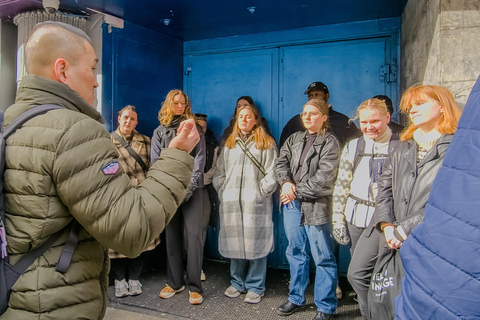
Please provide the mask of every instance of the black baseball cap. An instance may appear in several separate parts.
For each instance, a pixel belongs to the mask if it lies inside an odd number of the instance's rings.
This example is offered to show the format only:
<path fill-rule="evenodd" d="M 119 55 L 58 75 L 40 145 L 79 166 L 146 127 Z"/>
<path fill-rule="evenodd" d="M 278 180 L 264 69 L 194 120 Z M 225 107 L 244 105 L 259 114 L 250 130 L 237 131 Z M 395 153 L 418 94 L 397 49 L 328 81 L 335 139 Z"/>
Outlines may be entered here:
<path fill-rule="evenodd" d="M 387 107 L 388 112 L 391 114 L 393 114 L 393 106 L 392 101 L 388 96 L 384 95 L 377 95 L 372 98 L 375 98 L 384 101 Z"/>
<path fill-rule="evenodd" d="M 329 92 L 327 87 L 324 83 L 320 82 L 314 82 L 310 84 L 307 89 L 304 93 L 304 94 L 308 94 L 310 90 L 311 91 L 313 90 L 316 91 L 322 91 L 326 93 L 324 94 L 328 94 Z"/>
<path fill-rule="evenodd" d="M 207 115 L 205 114 L 199 113 L 195 113 L 194 115 L 196 120 L 200 120 L 207 121 Z"/>

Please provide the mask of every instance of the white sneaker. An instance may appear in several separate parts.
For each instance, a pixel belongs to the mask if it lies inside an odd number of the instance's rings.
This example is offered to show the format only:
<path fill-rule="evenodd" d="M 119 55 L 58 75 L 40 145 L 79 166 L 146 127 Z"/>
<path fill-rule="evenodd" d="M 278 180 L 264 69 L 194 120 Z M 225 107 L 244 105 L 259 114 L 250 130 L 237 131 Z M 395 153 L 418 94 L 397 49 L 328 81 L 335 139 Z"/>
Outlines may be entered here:
<path fill-rule="evenodd" d="M 142 292 L 141 286 L 142 287 L 141 283 L 137 280 L 130 280 L 128 281 L 129 289 L 129 295 L 133 296 L 140 295 Z"/>
<path fill-rule="evenodd" d="M 202 268 L 201 272 L 201 276 L 200 280 L 203 281 L 207 280 L 206 279 L 206 276 Z"/>
<path fill-rule="evenodd" d="M 234 287 L 233 286 L 229 286 L 224 293 L 225 296 L 232 298 L 238 297 L 242 292 L 241 292 Z"/>
<path fill-rule="evenodd" d="M 168 299 L 172 297 L 177 293 L 181 292 L 185 289 L 185 285 L 180 288 L 176 290 L 171 287 L 168 285 L 166 285 L 161 291 L 159 295 L 160 297 L 164 299 Z"/>
<path fill-rule="evenodd" d="M 190 292 L 189 290 L 189 303 L 193 305 L 197 305 L 202 303 L 204 299 L 203 299 L 202 295 L 196 292 Z"/>
<path fill-rule="evenodd" d="M 129 295 L 129 286 L 125 279 L 124 279 L 120 281 L 115 279 L 115 295 L 117 298 L 121 298 Z"/>
<path fill-rule="evenodd" d="M 260 294 L 258 294 L 254 292 L 249 291 L 246 296 L 244 300 L 244 302 L 252 304 L 256 304 L 260 302 L 262 297 L 264 296 L 264 293 Z"/>

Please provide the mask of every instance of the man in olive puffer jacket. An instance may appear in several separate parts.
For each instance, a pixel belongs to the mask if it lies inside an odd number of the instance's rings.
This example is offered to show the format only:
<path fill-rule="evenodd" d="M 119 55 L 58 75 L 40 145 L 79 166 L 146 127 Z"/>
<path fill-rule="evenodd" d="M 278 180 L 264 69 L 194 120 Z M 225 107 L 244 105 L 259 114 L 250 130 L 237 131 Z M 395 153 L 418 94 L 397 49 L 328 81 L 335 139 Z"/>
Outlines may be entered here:
<path fill-rule="evenodd" d="M 21 114 L 37 105 L 50 103 L 65 107 L 36 117 L 28 121 L 7 140 L 5 184 L 6 229 L 10 262 L 14 264 L 26 253 L 43 243 L 54 233 L 65 228 L 64 234 L 41 256 L 29 267 L 12 288 L 8 309 L 0 319 L 102 319 L 105 313 L 107 293 L 109 261 L 106 248 L 109 247 L 130 257 L 138 256 L 162 231 L 183 200 L 192 173 L 193 159 L 189 154 L 199 139 L 193 120 L 184 122 L 179 134 L 148 172 L 148 178 L 136 188 L 132 188 L 130 180 L 118 164 L 118 154 L 103 124 L 102 116 L 92 107 L 95 98 L 94 91 L 97 86 L 94 71 L 97 59 L 89 38 L 84 32 L 74 27 L 59 22 L 46 22 L 36 26 L 27 41 L 25 49 L 25 62 L 28 75 L 24 77 L 18 89 L 16 101 L 5 113 L 5 126 Z M 54 270 L 69 233 L 67 226 L 74 218 L 80 223 L 79 242 L 75 249 L 69 269 L 63 274 Z"/>

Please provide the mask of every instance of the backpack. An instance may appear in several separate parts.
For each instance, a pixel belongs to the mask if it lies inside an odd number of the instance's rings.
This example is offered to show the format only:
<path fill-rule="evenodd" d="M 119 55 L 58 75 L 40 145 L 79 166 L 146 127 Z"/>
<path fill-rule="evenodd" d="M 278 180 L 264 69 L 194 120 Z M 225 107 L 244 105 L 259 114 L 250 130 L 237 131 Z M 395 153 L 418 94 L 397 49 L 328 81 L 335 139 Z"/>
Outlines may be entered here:
<path fill-rule="evenodd" d="M 364 138 L 363 135 L 362 136 L 358 138 L 353 165 L 353 170 L 352 174 L 354 174 L 360 162 L 362 157 L 368 156 L 370 157 L 374 156 L 373 154 L 369 153 L 365 153 L 365 149 L 366 143 Z M 392 133 L 389 144 L 388 150 L 388 154 L 379 154 L 379 156 L 386 157 L 391 153 L 398 143 L 399 141 L 399 135 L 397 134 Z"/>
<path fill-rule="evenodd" d="M 7 250 L 7 245 L 4 219 L 5 217 L 4 196 L 3 192 L 4 188 L 5 155 L 6 139 L 26 122 L 38 115 L 43 114 L 50 110 L 64 108 L 60 106 L 48 104 L 35 107 L 29 110 L 18 117 L 9 125 L 0 132 L 0 241 L 1 245 L 0 270 L 0 316 L 4 313 L 8 306 L 8 302 L 11 289 L 17 280 L 35 260 L 43 254 L 59 237 L 67 228 L 71 229 L 69 238 L 62 252 L 56 267 L 56 271 L 63 273 L 67 271 L 76 245 L 78 241 L 78 235 L 79 225 L 75 218 L 71 223 L 54 234 L 44 243 L 28 253 L 15 265 L 10 265 Z M 0 111 L 0 128 L 3 127 L 3 112 Z"/>

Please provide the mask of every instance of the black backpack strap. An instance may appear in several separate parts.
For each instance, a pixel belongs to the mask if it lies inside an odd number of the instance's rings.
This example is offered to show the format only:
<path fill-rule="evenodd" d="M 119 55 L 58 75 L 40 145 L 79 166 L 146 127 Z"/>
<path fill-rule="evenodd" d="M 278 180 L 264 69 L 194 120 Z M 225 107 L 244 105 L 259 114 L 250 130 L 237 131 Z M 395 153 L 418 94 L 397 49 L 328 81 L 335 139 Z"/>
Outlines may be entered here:
<path fill-rule="evenodd" d="M 360 162 L 362 157 L 367 156 L 373 156 L 374 154 L 365 154 L 365 148 L 366 144 L 365 140 L 363 136 L 358 138 L 357 143 L 353 165 L 353 172 L 354 174 Z M 395 147 L 399 142 L 399 136 L 398 134 L 394 134 L 392 133 L 389 144 L 388 150 L 388 154 L 390 154 Z M 378 156 L 384 157 L 388 157 L 388 155 L 382 154 L 375 154 L 378 158 Z"/>
<path fill-rule="evenodd" d="M 361 159 L 364 155 L 366 143 L 364 138 L 362 136 L 358 138 L 357 143 L 354 160 L 353 165 L 353 172 L 354 174 L 356 170 L 361 160 Z"/>
<path fill-rule="evenodd" d="M 372 207 L 375 207 L 375 202 L 373 201 L 366 200 L 358 197 L 350 193 L 349 196 L 351 198 L 357 202 L 355 203 L 361 204 Z"/>
<path fill-rule="evenodd" d="M 58 105 L 50 104 L 46 104 L 37 106 L 27 111 L 16 118 L 5 128 L 0 128 L 2 134 L 2 138 L 0 142 L 0 154 L 4 156 L 5 152 L 6 139 L 26 122 L 31 119 L 38 115 L 43 114 L 51 110 L 58 109 L 62 109 L 63 107 Z M 4 215 L 3 190 L 3 178 L 5 167 L 5 161 L 4 157 L 2 157 L 0 160 L 0 172 L 1 176 L 0 191 L 0 232 L 2 236 L 1 242 L 2 244 L 2 258 L 7 256 L 6 247 L 5 233 L 4 226 Z M 1 112 L 0 117 L 0 127 L 3 126 L 4 114 L 5 113 Z"/>
<path fill-rule="evenodd" d="M 56 267 L 56 271 L 61 273 L 65 273 L 70 265 L 73 254 L 76 246 L 78 242 L 78 238 L 80 225 L 75 218 L 71 223 L 71 228 L 69 238 L 62 251 L 61 255 L 59 259 Z"/>
<path fill-rule="evenodd" d="M 18 262 L 13 266 L 7 263 L 4 263 L 6 275 L 6 282 L 8 290 L 10 290 L 18 279 L 34 261 L 42 255 L 46 250 L 52 246 L 54 242 L 58 239 L 65 229 L 70 227 L 70 225 L 53 234 L 46 242 L 29 252 Z M 45 104 L 33 108 L 29 110 L 13 120 L 2 132 L 4 141 L 13 133 L 26 122 L 38 115 L 43 114 L 51 110 L 64 108 L 62 106 L 51 104 Z M 78 241 L 78 234 L 79 224 L 75 219 L 71 224 L 70 239 L 63 249 L 72 253 L 66 253 L 67 257 L 63 258 L 64 262 L 58 261 L 62 269 L 66 270 L 70 264 L 71 256 Z M 2 173 L 4 169 L 2 165 Z M 64 256 L 63 251 L 61 257 Z M 5 144 L 1 147 L 4 148 Z"/>
<path fill-rule="evenodd" d="M 31 119 L 38 115 L 43 114 L 51 110 L 58 109 L 63 109 L 64 107 L 58 105 L 50 104 L 44 104 L 46 105 L 41 105 L 33 108 L 27 111 L 16 118 L 3 130 L 3 135 L 5 139 L 14 132 L 26 122 Z"/>
<path fill-rule="evenodd" d="M 129 153 L 137 162 L 142 168 L 145 171 L 143 172 L 147 172 L 148 170 L 148 168 L 144 161 L 141 158 L 126 141 L 115 132 L 112 132 L 111 134 Z"/>
<path fill-rule="evenodd" d="M 61 229 L 54 234 L 44 243 L 38 247 L 29 252 L 17 263 L 13 266 L 9 264 L 6 264 L 6 270 L 7 288 L 10 290 L 13 286 L 17 280 L 36 259 L 40 257 L 47 249 L 51 247 L 64 231 L 64 229 Z"/>

